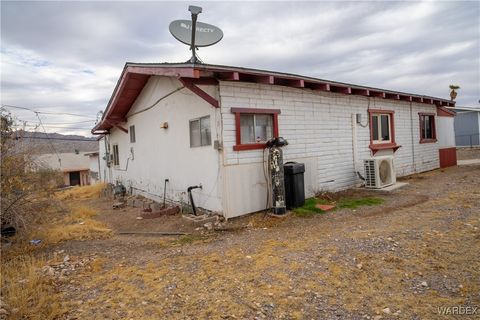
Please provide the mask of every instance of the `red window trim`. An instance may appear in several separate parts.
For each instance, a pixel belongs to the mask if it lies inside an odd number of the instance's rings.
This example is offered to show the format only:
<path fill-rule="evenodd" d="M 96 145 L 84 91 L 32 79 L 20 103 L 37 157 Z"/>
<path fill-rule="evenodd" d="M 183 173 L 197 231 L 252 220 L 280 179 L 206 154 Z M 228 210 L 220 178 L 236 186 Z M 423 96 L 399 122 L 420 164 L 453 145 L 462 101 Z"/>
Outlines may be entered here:
<path fill-rule="evenodd" d="M 236 145 L 233 146 L 233 150 L 236 151 L 264 149 L 266 144 L 265 143 L 261 143 L 241 144 L 240 116 L 242 114 L 269 114 L 273 115 L 273 137 L 279 137 L 278 124 L 278 116 L 281 112 L 280 109 L 267 109 L 245 108 L 231 108 L 231 112 L 235 114 L 236 138 Z"/>
<path fill-rule="evenodd" d="M 396 144 L 395 139 L 395 134 L 394 115 L 395 111 L 391 110 L 375 109 L 368 109 L 369 117 L 370 141 L 369 147 L 372 151 L 373 154 L 380 150 L 393 149 L 393 153 L 402 146 Z M 373 114 L 388 114 L 390 117 L 390 129 L 391 141 L 387 143 L 379 143 L 373 144 L 373 132 L 372 127 L 373 119 Z"/>
<path fill-rule="evenodd" d="M 435 143 L 437 142 L 436 133 L 435 114 L 436 113 L 420 112 L 418 113 L 419 117 L 419 122 L 420 138 L 419 142 L 420 144 L 429 143 Z M 432 116 L 434 120 L 432 123 L 432 134 L 433 138 L 422 138 L 424 121 L 423 123 L 422 118 L 423 117 L 426 116 Z"/>

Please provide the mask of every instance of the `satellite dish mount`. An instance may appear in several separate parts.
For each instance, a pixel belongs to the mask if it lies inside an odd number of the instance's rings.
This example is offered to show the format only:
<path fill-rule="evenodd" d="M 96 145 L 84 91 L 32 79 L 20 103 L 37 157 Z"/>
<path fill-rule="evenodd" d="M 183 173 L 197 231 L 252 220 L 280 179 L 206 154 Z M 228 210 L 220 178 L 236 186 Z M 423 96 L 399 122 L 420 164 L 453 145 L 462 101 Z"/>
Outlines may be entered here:
<path fill-rule="evenodd" d="M 201 62 L 196 55 L 195 39 L 196 31 L 196 27 L 198 14 L 202 13 L 202 9 L 201 7 L 193 6 L 189 6 L 188 10 L 191 12 L 192 25 L 191 38 L 191 42 L 190 49 L 192 52 L 192 56 L 189 61 L 189 62 L 193 64 L 197 63 L 201 63 Z"/>
<path fill-rule="evenodd" d="M 223 34 L 222 30 L 215 26 L 205 23 L 197 22 L 198 14 L 202 13 L 202 8 L 195 6 L 189 6 L 188 10 L 191 12 L 191 21 L 187 20 L 175 20 L 170 23 L 169 29 L 174 38 L 183 43 L 190 46 L 190 50 L 192 51 L 192 57 L 186 62 L 191 64 L 202 63 L 196 54 L 196 50 L 200 47 L 206 47 L 218 43 L 223 38 Z"/>

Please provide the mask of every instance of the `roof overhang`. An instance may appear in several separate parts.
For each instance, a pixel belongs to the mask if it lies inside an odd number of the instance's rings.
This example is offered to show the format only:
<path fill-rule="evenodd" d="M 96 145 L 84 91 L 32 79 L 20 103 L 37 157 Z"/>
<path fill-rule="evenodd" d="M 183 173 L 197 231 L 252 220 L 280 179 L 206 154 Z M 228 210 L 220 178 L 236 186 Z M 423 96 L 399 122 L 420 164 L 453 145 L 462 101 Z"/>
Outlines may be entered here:
<path fill-rule="evenodd" d="M 291 74 L 227 66 L 200 64 L 173 64 L 169 63 L 155 64 L 148 64 L 126 63 L 101 120 L 95 126 L 92 130 L 92 134 L 107 134 L 112 127 L 117 127 L 124 130 L 119 124 L 126 122 L 126 117 L 130 109 L 151 76 L 167 76 L 177 78 L 187 88 L 208 102 L 213 106 L 218 107 L 218 102 L 195 85 L 208 85 L 215 84 L 219 81 L 236 81 L 258 83 L 310 89 L 316 91 L 322 91 L 338 93 L 349 95 L 358 95 L 386 99 L 429 104 L 441 107 L 455 107 L 455 102 L 449 100 L 427 96 L 343 83 Z"/>

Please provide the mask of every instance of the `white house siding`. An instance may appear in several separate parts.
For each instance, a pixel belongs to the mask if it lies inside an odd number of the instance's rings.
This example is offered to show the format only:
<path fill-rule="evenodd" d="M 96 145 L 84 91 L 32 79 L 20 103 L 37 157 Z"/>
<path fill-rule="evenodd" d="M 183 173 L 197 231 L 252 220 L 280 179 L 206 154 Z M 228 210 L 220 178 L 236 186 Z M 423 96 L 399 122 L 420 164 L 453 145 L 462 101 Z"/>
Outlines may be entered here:
<path fill-rule="evenodd" d="M 367 109 L 379 109 L 394 110 L 395 136 L 397 144 L 403 146 L 394 154 L 396 170 L 398 176 L 439 168 L 438 147 L 436 143 L 420 144 L 419 119 L 419 112 L 436 112 L 435 106 L 430 105 L 396 101 L 377 98 L 368 98 L 359 96 L 347 95 L 270 85 L 222 81 L 219 86 L 221 101 L 221 110 L 224 128 L 223 136 L 225 173 L 224 188 L 224 214 L 228 218 L 265 209 L 267 192 L 263 169 L 263 150 L 241 151 L 234 151 L 233 147 L 236 143 L 235 115 L 229 110 L 233 107 L 272 109 L 280 109 L 279 122 L 279 134 L 288 140 L 289 145 L 284 148 L 285 161 L 298 161 L 306 164 L 305 181 L 305 191 L 307 198 L 322 190 L 338 191 L 355 185 L 359 181 L 355 171 L 363 172 L 362 166 L 363 160 L 372 156 L 369 146 L 370 140 Z M 357 164 L 355 169 L 354 162 L 353 127 L 356 131 Z M 354 115 L 358 113 L 362 114 L 362 126 L 355 123 Z M 391 151 L 379 151 L 377 155 L 392 153 Z"/>
<path fill-rule="evenodd" d="M 112 182 L 111 175 L 111 170 L 106 164 L 107 155 L 106 146 L 106 141 L 108 141 L 108 136 L 103 136 L 99 141 L 99 156 L 100 158 L 99 169 L 101 181 L 105 183 Z"/>
<path fill-rule="evenodd" d="M 110 145 L 118 144 L 119 150 L 120 165 L 112 168 L 112 175 L 111 182 L 120 181 L 135 193 L 139 193 L 156 200 L 161 200 L 163 193 L 164 179 L 169 179 L 167 186 L 167 198 L 176 201 L 188 201 L 186 190 L 189 186 L 202 184 L 203 189 L 196 189 L 192 192 L 197 206 L 214 211 L 222 211 L 222 187 L 221 153 L 213 148 L 214 140 L 221 140 L 221 112 L 185 88 L 169 96 L 147 111 L 136 114 L 135 113 L 152 105 L 158 100 L 182 85 L 174 78 L 156 76 L 151 77 L 132 107 L 127 116 L 128 122 L 121 125 L 128 130 L 130 125 L 135 125 L 136 143 L 130 143 L 130 135 L 116 128 L 112 128 L 108 138 Z M 201 117 L 210 115 L 212 144 L 208 146 L 190 148 L 189 120 Z M 218 86 L 202 86 L 201 88 L 213 96 L 218 96 Z M 164 122 L 168 122 L 168 129 L 160 128 Z"/>
<path fill-rule="evenodd" d="M 437 116 L 437 122 L 438 126 L 437 129 L 437 133 L 438 145 L 440 149 L 455 147 L 455 140 L 454 121 L 454 117 Z"/>
<path fill-rule="evenodd" d="M 89 162 L 90 176 L 91 184 L 94 184 L 100 181 L 101 179 L 101 173 L 99 169 L 99 156 L 97 155 L 89 155 L 88 158 L 89 158 Z"/>

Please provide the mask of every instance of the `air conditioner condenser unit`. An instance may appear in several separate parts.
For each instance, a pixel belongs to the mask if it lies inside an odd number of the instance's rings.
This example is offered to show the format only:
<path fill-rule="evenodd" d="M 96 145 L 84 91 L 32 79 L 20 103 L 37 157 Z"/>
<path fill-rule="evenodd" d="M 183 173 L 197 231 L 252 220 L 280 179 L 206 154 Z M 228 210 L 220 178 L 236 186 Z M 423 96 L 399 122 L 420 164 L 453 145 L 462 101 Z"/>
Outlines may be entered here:
<path fill-rule="evenodd" d="M 393 156 L 382 156 L 364 160 L 365 176 L 365 188 L 376 188 L 378 189 L 392 185 L 396 183 L 396 176 L 394 167 Z"/>

